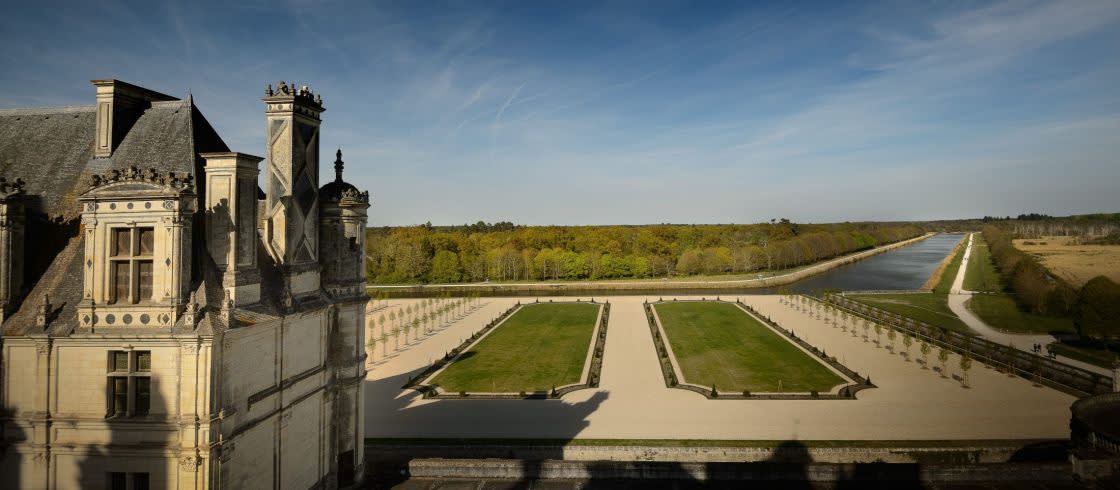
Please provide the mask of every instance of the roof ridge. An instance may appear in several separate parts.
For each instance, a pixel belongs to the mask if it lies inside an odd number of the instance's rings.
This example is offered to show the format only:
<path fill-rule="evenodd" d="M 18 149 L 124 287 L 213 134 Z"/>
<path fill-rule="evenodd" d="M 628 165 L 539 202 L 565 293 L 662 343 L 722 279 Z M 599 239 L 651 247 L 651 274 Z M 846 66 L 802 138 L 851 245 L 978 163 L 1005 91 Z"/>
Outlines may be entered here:
<path fill-rule="evenodd" d="M 182 108 L 185 104 L 186 106 L 188 101 L 177 99 L 176 100 L 166 101 L 150 101 L 151 107 L 177 107 Z"/>
<path fill-rule="evenodd" d="M 0 109 L 0 115 L 33 115 L 56 114 L 64 113 L 87 112 L 97 109 L 95 105 L 70 105 L 68 106 L 47 107 L 35 108 L 18 108 Z"/>

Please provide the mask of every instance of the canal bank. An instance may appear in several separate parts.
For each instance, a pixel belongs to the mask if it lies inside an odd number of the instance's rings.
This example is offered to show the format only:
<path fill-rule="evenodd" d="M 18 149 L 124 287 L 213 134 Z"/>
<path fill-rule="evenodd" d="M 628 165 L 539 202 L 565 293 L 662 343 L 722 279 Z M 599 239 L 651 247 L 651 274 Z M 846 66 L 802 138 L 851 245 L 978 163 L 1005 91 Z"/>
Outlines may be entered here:
<path fill-rule="evenodd" d="M 394 298 L 430 297 L 448 294 L 452 296 L 465 296 L 475 294 L 492 297 L 535 296 L 578 296 L 656 294 L 723 294 L 746 293 L 761 294 L 773 292 L 776 288 L 789 285 L 797 291 L 808 291 L 802 284 L 805 280 L 853 265 L 880 255 L 943 236 L 935 233 L 928 233 L 921 236 L 847 255 L 777 275 L 748 279 L 731 280 L 595 281 L 502 283 L 481 283 L 422 285 L 378 285 L 367 288 L 372 293 L 383 292 Z M 811 288 L 838 287 L 842 289 L 873 289 L 914 288 L 918 286 L 896 287 L 865 287 L 862 282 L 856 281 L 860 286 L 847 287 L 810 285 Z M 950 249 L 937 252 L 941 254 L 917 281 L 919 285 L 928 278 L 933 268 Z M 848 281 L 842 278 L 854 274 L 847 274 L 839 278 L 830 276 L 822 284 L 841 284 Z M 854 275 L 862 275 L 864 271 L 856 270 Z M 875 273 L 869 273 L 867 277 L 875 277 Z M 908 280 L 912 274 L 906 271 Z"/>

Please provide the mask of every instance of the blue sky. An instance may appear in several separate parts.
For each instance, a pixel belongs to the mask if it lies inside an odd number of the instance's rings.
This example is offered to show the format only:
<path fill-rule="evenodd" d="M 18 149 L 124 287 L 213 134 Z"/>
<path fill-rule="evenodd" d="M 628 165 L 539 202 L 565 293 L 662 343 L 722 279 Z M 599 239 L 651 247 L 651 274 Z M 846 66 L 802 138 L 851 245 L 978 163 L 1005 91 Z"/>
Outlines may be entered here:
<path fill-rule="evenodd" d="M 6 8 L 0 27 L 6 45 L 0 54 L 0 108 L 93 103 L 92 78 L 118 78 L 177 96 L 190 93 L 233 150 L 264 154 L 263 88 L 281 79 L 310 84 L 324 99 L 322 174 L 328 179 L 335 146 L 344 148 L 347 180 L 372 192 L 371 225 L 512 220 L 522 224 L 704 223 L 755 222 L 783 216 L 799 221 L 928 219 L 1043 212 L 1051 215 L 1120 210 L 1120 2 L 1089 0 L 1058 2 L 807 3 L 801 2 L 534 2 L 300 2 L 21 2 Z"/>

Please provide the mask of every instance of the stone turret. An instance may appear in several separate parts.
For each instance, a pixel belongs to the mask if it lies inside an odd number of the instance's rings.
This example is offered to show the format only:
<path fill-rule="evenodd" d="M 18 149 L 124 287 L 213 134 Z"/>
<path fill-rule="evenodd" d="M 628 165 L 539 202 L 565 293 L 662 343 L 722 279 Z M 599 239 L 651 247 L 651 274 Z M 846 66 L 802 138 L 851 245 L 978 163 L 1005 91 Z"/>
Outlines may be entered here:
<path fill-rule="evenodd" d="M 369 201 L 369 195 L 343 180 L 344 164 L 340 148 L 336 153 L 335 170 L 335 180 L 323 186 L 319 191 L 321 203 L 320 212 L 320 243 L 324 244 L 321 257 L 323 287 L 332 296 L 338 298 L 364 295 L 365 278 L 364 257 L 365 231 Z"/>

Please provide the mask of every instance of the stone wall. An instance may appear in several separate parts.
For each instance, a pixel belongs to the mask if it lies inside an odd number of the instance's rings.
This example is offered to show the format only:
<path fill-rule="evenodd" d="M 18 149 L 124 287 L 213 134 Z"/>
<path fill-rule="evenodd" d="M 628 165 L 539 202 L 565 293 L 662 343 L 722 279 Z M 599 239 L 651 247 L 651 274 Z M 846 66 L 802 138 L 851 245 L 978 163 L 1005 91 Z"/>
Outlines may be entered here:
<path fill-rule="evenodd" d="M 694 463 L 577 461 L 465 460 L 430 459 L 411 461 L 408 470 L 413 478 L 476 478 L 521 480 L 526 479 L 566 479 L 573 480 L 640 479 L 700 481 L 717 480 L 750 481 L 870 482 L 883 481 L 923 483 L 934 482 L 1062 482 L 1073 483 L 1067 463 L 939 464 L 922 465 L 916 464 L 853 463 L 843 464 L 819 463 Z"/>

